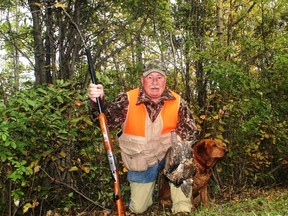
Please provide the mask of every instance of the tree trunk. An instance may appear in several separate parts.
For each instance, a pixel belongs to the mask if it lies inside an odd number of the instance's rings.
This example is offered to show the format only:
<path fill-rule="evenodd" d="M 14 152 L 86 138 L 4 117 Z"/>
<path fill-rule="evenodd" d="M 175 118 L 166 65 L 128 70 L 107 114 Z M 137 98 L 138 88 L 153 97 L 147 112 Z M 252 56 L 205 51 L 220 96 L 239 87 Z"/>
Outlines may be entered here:
<path fill-rule="evenodd" d="M 33 25 L 34 48 L 35 68 L 35 78 L 36 84 L 40 84 L 47 83 L 47 79 L 45 71 L 45 52 L 43 44 L 42 34 L 41 19 L 40 21 L 41 14 L 40 16 L 41 11 L 40 7 L 35 4 L 39 1 L 32 0 L 28 0 L 29 5 L 31 14 L 32 15 Z"/>
<path fill-rule="evenodd" d="M 217 20 L 217 34 L 219 42 L 222 43 L 223 37 L 223 31 L 224 27 L 223 20 L 223 5 L 222 0 L 217 0 L 216 4 Z"/>
<path fill-rule="evenodd" d="M 197 81 L 196 83 L 198 95 L 197 93 L 197 100 L 199 107 L 204 107 L 208 105 L 206 103 L 207 99 L 207 94 L 206 89 L 207 85 L 207 81 L 205 77 L 203 67 L 203 63 L 201 61 L 197 61 L 196 64 L 196 73 Z"/>
<path fill-rule="evenodd" d="M 53 48 L 53 31 L 52 14 L 52 10 L 51 8 L 47 8 L 46 11 L 46 21 L 45 19 L 46 25 L 46 31 L 45 48 L 46 60 L 45 65 L 46 65 L 45 69 L 47 82 L 49 83 L 53 83 L 52 77 L 53 69 L 52 63 L 54 62 L 50 61 L 53 59 L 53 53 L 55 52 Z"/>

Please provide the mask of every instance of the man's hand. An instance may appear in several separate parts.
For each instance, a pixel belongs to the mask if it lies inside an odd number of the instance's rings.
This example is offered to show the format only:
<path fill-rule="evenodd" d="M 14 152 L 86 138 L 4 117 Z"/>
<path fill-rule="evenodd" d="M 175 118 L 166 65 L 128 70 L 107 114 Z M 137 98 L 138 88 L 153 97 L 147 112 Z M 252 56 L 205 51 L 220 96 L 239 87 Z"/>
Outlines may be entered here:
<path fill-rule="evenodd" d="M 96 98 L 98 97 L 102 98 L 100 99 L 102 100 L 104 96 L 104 87 L 100 84 L 92 84 L 92 82 L 89 86 L 88 92 L 88 96 L 92 101 L 96 102 Z"/>

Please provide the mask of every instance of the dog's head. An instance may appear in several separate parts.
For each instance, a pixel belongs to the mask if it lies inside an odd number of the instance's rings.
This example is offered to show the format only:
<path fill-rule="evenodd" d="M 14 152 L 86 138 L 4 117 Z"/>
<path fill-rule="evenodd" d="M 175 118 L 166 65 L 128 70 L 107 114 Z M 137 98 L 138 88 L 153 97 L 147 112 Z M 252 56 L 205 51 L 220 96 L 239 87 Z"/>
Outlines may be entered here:
<path fill-rule="evenodd" d="M 226 154 L 227 152 L 227 148 L 220 144 L 218 141 L 209 139 L 204 139 L 202 140 L 193 146 L 193 150 L 194 156 L 195 159 L 199 160 L 199 162 L 207 167 L 213 167 L 219 159 L 223 158 Z"/>

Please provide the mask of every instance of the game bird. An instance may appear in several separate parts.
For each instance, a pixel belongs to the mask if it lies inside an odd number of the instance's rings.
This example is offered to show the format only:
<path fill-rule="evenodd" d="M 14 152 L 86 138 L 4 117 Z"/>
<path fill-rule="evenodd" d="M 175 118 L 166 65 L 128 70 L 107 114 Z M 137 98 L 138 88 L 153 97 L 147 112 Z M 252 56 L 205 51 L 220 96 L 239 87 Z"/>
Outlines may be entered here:
<path fill-rule="evenodd" d="M 171 182 L 177 186 L 180 186 L 182 190 L 186 197 L 190 196 L 192 192 L 193 178 L 194 172 L 195 174 L 195 169 L 193 165 L 193 151 L 190 142 L 186 141 L 181 141 L 177 139 L 177 135 L 175 131 L 171 131 L 171 145 L 167 152 L 165 157 L 164 174 L 169 180 Z"/>

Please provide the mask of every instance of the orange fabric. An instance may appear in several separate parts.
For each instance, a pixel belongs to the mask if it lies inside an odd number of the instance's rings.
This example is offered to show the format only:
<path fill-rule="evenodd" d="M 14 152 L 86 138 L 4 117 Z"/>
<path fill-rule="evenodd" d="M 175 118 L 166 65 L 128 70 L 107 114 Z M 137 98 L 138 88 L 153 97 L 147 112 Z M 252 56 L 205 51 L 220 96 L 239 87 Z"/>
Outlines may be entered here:
<path fill-rule="evenodd" d="M 126 122 L 126 126 L 124 130 L 124 133 L 133 135 L 138 136 L 145 137 L 145 129 L 146 117 L 147 113 L 146 108 L 144 104 L 136 105 L 138 97 L 139 91 L 139 87 L 128 92 L 129 103 L 128 114 L 127 112 Z M 165 100 L 164 105 L 161 111 L 162 123 L 163 121 L 163 126 L 161 134 L 165 134 L 177 128 L 176 127 L 178 119 L 178 113 L 180 101 L 180 96 L 177 94 L 171 91 L 171 92 L 177 100 L 166 101 Z"/>

